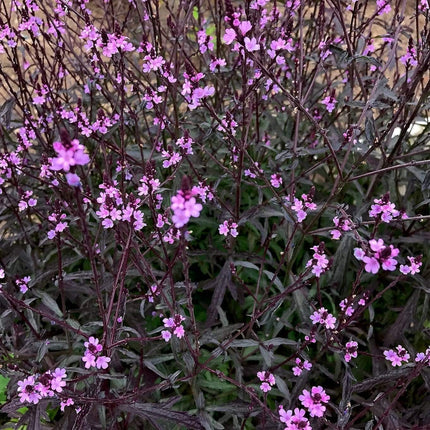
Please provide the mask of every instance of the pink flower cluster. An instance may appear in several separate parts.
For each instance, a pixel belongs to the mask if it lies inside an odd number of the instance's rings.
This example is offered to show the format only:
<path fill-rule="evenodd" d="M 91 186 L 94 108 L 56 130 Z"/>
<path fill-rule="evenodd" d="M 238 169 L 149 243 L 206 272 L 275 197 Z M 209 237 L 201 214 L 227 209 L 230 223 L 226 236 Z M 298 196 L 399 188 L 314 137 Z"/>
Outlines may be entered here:
<path fill-rule="evenodd" d="M 174 195 L 171 200 L 171 209 L 173 212 L 172 220 L 176 228 L 180 228 L 187 224 L 191 217 L 199 217 L 200 213 L 203 208 L 201 204 L 197 202 L 194 196 L 197 194 L 194 189 L 185 191 L 180 189 L 175 197 Z"/>
<path fill-rule="evenodd" d="M 18 393 L 21 403 L 29 402 L 30 403 L 37 404 L 41 398 L 52 397 L 57 393 L 61 393 L 66 384 L 65 378 L 67 377 L 65 369 L 61 368 L 57 368 L 52 372 L 48 371 L 41 375 L 32 375 L 19 382 L 18 380 Z"/>
<path fill-rule="evenodd" d="M 320 386 L 315 386 L 311 388 L 311 391 L 303 390 L 302 395 L 299 396 L 299 399 L 304 407 L 308 409 L 311 417 L 322 417 L 326 411 L 326 407 L 322 403 L 326 403 L 330 400 L 330 396 L 326 394 L 325 390 Z"/>
<path fill-rule="evenodd" d="M 20 289 L 21 293 L 25 294 L 28 291 L 29 287 L 29 282 L 31 281 L 31 277 L 29 276 L 27 276 L 23 278 L 17 278 L 15 282 L 17 286 Z"/>
<path fill-rule="evenodd" d="M 233 116 L 230 112 L 227 112 L 225 117 L 221 119 L 221 123 L 218 125 L 217 130 L 224 133 L 229 133 L 233 136 L 237 135 L 236 134 L 236 128 L 238 127 L 238 123 L 235 120 Z M 234 160 L 235 162 L 238 160 Z"/>
<path fill-rule="evenodd" d="M 365 295 L 357 300 L 357 298 L 355 295 L 351 298 L 346 298 L 341 301 L 339 305 L 342 311 L 346 316 L 351 317 L 356 311 L 357 306 L 364 306 L 368 297 Z"/>
<path fill-rule="evenodd" d="M 313 188 L 309 194 L 302 194 L 301 199 L 294 197 L 294 204 L 290 208 L 295 211 L 299 223 L 303 221 L 307 216 L 306 210 L 313 211 L 317 209 L 316 204 L 312 202 L 314 192 Z"/>
<path fill-rule="evenodd" d="M 256 373 L 258 378 L 262 383 L 259 388 L 265 393 L 266 393 L 272 389 L 272 386 L 276 383 L 275 378 L 273 374 L 267 371 L 261 371 Z"/>
<path fill-rule="evenodd" d="M 22 194 L 20 202 L 18 204 L 18 209 L 20 213 L 30 207 L 33 207 L 37 205 L 37 199 L 33 198 L 33 191 L 29 190 L 27 190 Z"/>
<path fill-rule="evenodd" d="M 164 160 L 162 164 L 163 168 L 168 168 L 176 165 L 182 160 L 182 156 L 177 152 L 173 151 L 173 148 L 169 145 L 168 149 L 162 151 L 162 157 Z"/>
<path fill-rule="evenodd" d="M 279 408 L 280 421 L 286 425 L 285 430 L 312 430 L 309 420 L 305 417 L 306 411 L 302 409 L 296 408 L 295 407 L 294 411 L 290 410 L 285 411 L 282 405 Z"/>
<path fill-rule="evenodd" d="M 337 101 L 333 96 L 328 96 L 324 98 L 321 103 L 325 105 L 328 112 L 331 113 L 335 108 Z"/>
<path fill-rule="evenodd" d="M 292 368 L 294 376 L 299 376 L 302 374 L 303 370 L 307 370 L 308 371 L 312 368 L 312 364 L 307 360 L 302 361 L 301 359 L 297 357 L 295 360 L 296 366 Z"/>
<path fill-rule="evenodd" d="M 107 33 L 103 31 L 100 32 L 94 25 L 89 25 L 84 28 L 80 34 L 80 38 L 86 41 L 84 48 L 88 51 L 94 48 L 101 48 L 103 55 L 109 58 L 121 51 L 126 52 L 130 52 L 135 49 L 125 36 L 114 33 Z"/>
<path fill-rule="evenodd" d="M 424 12 L 428 10 L 430 10 L 430 4 L 429 0 L 421 0 L 419 6 L 418 4 L 418 9 L 422 12 Z"/>
<path fill-rule="evenodd" d="M 156 297 L 160 295 L 160 290 L 157 284 L 153 284 L 148 290 L 146 297 L 147 298 L 149 303 L 154 303 L 155 296 Z"/>
<path fill-rule="evenodd" d="M 421 255 L 416 257 L 409 256 L 407 257 L 410 263 L 409 265 L 400 265 L 399 269 L 402 274 L 407 275 L 407 274 L 414 275 L 420 272 L 420 268 L 422 265 L 422 257 Z"/>
<path fill-rule="evenodd" d="M 140 180 L 141 184 L 138 188 L 138 195 L 143 196 L 141 195 L 146 196 L 150 194 L 151 193 L 155 193 L 160 187 L 160 183 L 159 179 L 154 179 L 153 175 L 147 174 L 149 175 L 144 175 Z"/>
<path fill-rule="evenodd" d="M 350 341 L 346 343 L 345 348 L 345 361 L 348 362 L 353 358 L 357 358 L 358 352 L 357 354 L 358 344 L 356 341 Z"/>
<path fill-rule="evenodd" d="M 312 267 L 312 272 L 315 276 L 319 278 L 324 272 L 328 270 L 329 264 L 329 260 L 324 252 L 325 246 L 324 242 L 322 242 L 317 246 L 311 248 L 314 252 L 313 257 L 307 262 L 306 267 Z"/>
<path fill-rule="evenodd" d="M 47 235 L 50 240 L 51 238 L 51 240 L 62 232 L 68 227 L 68 223 L 63 220 L 67 217 L 66 216 L 65 214 L 56 213 L 54 212 L 48 216 L 48 220 L 53 223 L 55 224 L 55 228 L 52 229 L 48 231 Z"/>
<path fill-rule="evenodd" d="M 347 218 L 343 217 L 340 218 L 336 216 L 333 218 L 333 222 L 336 228 L 335 229 L 330 231 L 331 236 L 332 234 L 332 239 L 337 240 L 341 238 L 342 232 L 351 231 L 354 226 L 353 222 L 351 221 Z"/>
<path fill-rule="evenodd" d="M 190 136 L 187 130 L 185 130 L 184 136 L 180 138 L 175 142 L 177 146 L 179 146 L 183 150 L 186 155 L 191 155 L 193 154 L 193 150 L 192 146 L 194 142 L 192 138 Z"/>
<path fill-rule="evenodd" d="M 400 62 L 404 64 L 407 67 L 416 67 L 418 64 L 416 48 L 414 47 L 412 39 L 410 39 L 409 42 L 406 54 L 404 55 L 400 58 Z"/>
<path fill-rule="evenodd" d="M 71 109 L 61 106 L 57 111 L 61 118 L 66 120 L 71 124 L 76 124 L 79 131 L 83 136 L 89 137 L 96 133 L 104 134 L 108 133 L 109 129 L 117 123 L 120 118 L 120 114 L 114 113 L 111 117 L 107 116 L 103 109 L 99 109 L 95 120 L 92 124 L 86 113 L 80 105 L 79 105 Z M 87 86 L 86 87 L 85 92 L 89 94 L 91 89 Z M 97 83 L 95 88 L 102 89 L 98 88 L 98 84 Z"/>
<path fill-rule="evenodd" d="M 402 214 L 402 219 L 407 219 L 407 215 L 405 213 L 401 213 L 399 210 L 395 209 L 395 204 L 389 201 L 389 193 L 387 193 L 379 199 L 375 199 L 374 202 L 375 204 L 371 206 L 371 208 L 369 211 L 369 216 L 373 218 L 380 218 L 383 222 L 388 223 L 392 220 Z"/>
<path fill-rule="evenodd" d="M 197 40 L 199 45 L 199 49 L 202 54 L 206 52 L 207 51 L 213 51 L 214 47 L 213 38 L 212 36 L 206 34 L 205 30 L 201 29 L 203 30 L 198 31 L 197 34 Z"/>
<path fill-rule="evenodd" d="M 388 271 L 394 271 L 398 262 L 395 258 L 399 255 L 399 249 L 394 247 L 393 245 L 385 246 L 383 239 L 371 239 L 365 251 L 361 248 L 354 248 L 354 256 L 365 264 L 364 268 L 366 272 L 376 274 L 381 269 Z"/>
<path fill-rule="evenodd" d="M 376 1 L 377 5 L 378 15 L 381 15 L 389 13 L 391 11 L 391 7 L 389 3 L 391 1 L 389 0 L 378 0 Z"/>
<path fill-rule="evenodd" d="M 227 220 L 220 224 L 219 227 L 219 234 L 221 235 L 228 236 L 229 234 L 233 237 L 237 237 L 238 233 L 237 229 L 239 225 L 231 220 Z"/>
<path fill-rule="evenodd" d="M 384 355 L 386 359 L 386 360 L 390 361 L 393 367 L 397 366 L 401 366 L 402 362 L 408 363 L 409 359 L 410 359 L 410 355 L 405 348 L 404 349 L 401 345 L 397 345 L 396 350 L 391 349 L 387 351 L 384 351 Z"/>
<path fill-rule="evenodd" d="M 185 332 L 184 328 L 182 324 L 185 319 L 186 318 L 179 314 L 175 314 L 173 318 L 164 318 L 163 321 L 164 327 L 168 329 L 161 332 L 162 337 L 167 343 L 171 338 L 173 333 L 178 339 L 184 337 Z"/>
<path fill-rule="evenodd" d="M 85 368 L 89 369 L 91 367 L 95 367 L 98 369 L 107 369 L 108 365 L 111 360 L 110 358 L 101 354 L 103 348 L 101 344 L 99 343 L 99 339 L 92 337 L 90 337 L 88 341 L 84 343 L 86 350 L 82 359 L 85 364 Z"/>
<path fill-rule="evenodd" d="M 282 185 L 283 181 L 282 177 L 278 174 L 276 173 L 271 175 L 271 179 L 270 180 L 271 184 L 274 188 L 278 188 Z"/>
<path fill-rule="evenodd" d="M 74 139 L 64 143 L 58 141 L 53 143 L 54 149 L 58 156 L 51 160 L 51 169 L 57 171 L 62 170 L 69 173 L 70 168 L 76 165 L 83 165 L 88 164 L 90 160 L 89 156 L 85 152 L 85 147 L 79 143 L 78 139 Z"/>
<path fill-rule="evenodd" d="M 189 74 L 185 72 L 183 75 L 185 79 L 184 82 L 181 93 L 184 97 L 187 103 L 190 110 L 193 110 L 200 106 L 203 99 L 207 97 L 212 96 L 215 92 L 215 88 L 212 86 L 199 87 L 198 82 L 206 76 L 202 72 L 195 74 Z"/>
<path fill-rule="evenodd" d="M 337 321 L 335 317 L 332 314 L 328 313 L 327 309 L 323 307 L 321 307 L 321 308 L 314 312 L 310 317 L 311 321 L 312 319 L 313 324 L 319 324 L 323 325 L 328 329 L 334 329 Z"/>
<path fill-rule="evenodd" d="M 100 205 L 99 209 L 96 213 L 102 220 L 102 226 L 106 229 L 112 228 L 115 224 L 115 221 L 122 221 L 132 224 L 134 230 L 139 231 L 146 225 L 143 220 L 144 214 L 139 208 L 141 204 L 141 200 L 135 197 L 133 194 L 127 195 L 123 198 L 121 193 L 116 186 L 118 182 L 114 180 L 112 185 L 104 183 L 98 186 L 104 190 L 97 199 L 97 201 Z M 124 200 L 128 197 L 128 202 Z"/>
<path fill-rule="evenodd" d="M 415 360 L 415 362 L 420 363 L 418 362 L 423 362 L 429 365 L 430 365 L 430 347 L 428 348 L 427 348 L 425 352 L 423 352 L 417 353 Z"/>

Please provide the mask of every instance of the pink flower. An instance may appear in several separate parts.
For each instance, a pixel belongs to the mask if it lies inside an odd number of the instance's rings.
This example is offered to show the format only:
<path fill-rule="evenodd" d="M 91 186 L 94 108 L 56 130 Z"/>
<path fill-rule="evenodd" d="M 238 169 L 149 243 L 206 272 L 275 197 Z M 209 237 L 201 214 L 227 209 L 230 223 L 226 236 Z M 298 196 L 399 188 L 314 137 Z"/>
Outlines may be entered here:
<path fill-rule="evenodd" d="M 238 227 L 237 223 L 233 222 L 231 221 L 233 220 L 225 220 L 222 225 L 221 223 L 219 226 L 219 234 L 226 236 L 229 234 L 233 237 L 237 237 L 238 233 L 237 229 Z"/>
<path fill-rule="evenodd" d="M 81 183 L 80 178 L 77 174 L 73 173 L 68 173 L 64 176 L 66 176 L 67 183 L 71 186 L 76 187 L 80 186 Z"/>
<path fill-rule="evenodd" d="M 244 21 L 239 24 L 239 28 L 242 34 L 243 35 L 244 35 L 249 31 L 252 29 L 252 24 L 248 21 Z"/>
<path fill-rule="evenodd" d="M 176 196 L 173 196 L 171 200 L 171 209 L 174 213 L 172 220 L 176 228 L 180 228 L 187 224 L 191 217 L 199 217 L 200 213 L 203 208 L 201 204 L 197 203 L 192 191 L 187 191 L 179 190 Z"/>
<path fill-rule="evenodd" d="M 385 248 L 384 241 L 381 239 L 377 239 L 379 240 L 371 239 L 373 240 L 369 240 L 369 244 L 372 251 L 377 252 L 382 250 Z"/>
<path fill-rule="evenodd" d="M 321 417 L 325 414 L 326 407 L 321 404 L 326 403 L 330 400 L 330 396 L 326 394 L 325 390 L 320 386 L 313 386 L 310 392 L 307 390 L 303 390 L 302 395 L 299 396 L 299 399 L 304 407 L 307 408 L 311 416 Z"/>
<path fill-rule="evenodd" d="M 308 370 L 308 371 L 312 368 L 312 364 L 307 360 L 306 360 L 302 363 L 301 359 L 300 358 L 296 358 L 295 361 L 296 362 L 296 366 L 292 368 L 294 376 L 299 376 L 302 374 L 303 370 Z"/>
<path fill-rule="evenodd" d="M 57 157 L 52 159 L 51 164 L 51 169 L 57 171 L 62 170 L 68 172 L 72 166 L 79 165 L 84 165 L 90 162 L 90 158 L 84 151 L 85 148 L 81 145 L 77 139 L 75 139 L 67 143 L 71 146 L 65 147 L 62 142 L 54 142 L 53 146 L 57 154 Z"/>
<path fill-rule="evenodd" d="M 278 174 L 272 174 L 271 177 L 271 181 L 270 179 L 271 184 L 274 188 L 278 188 L 282 185 L 283 181 L 281 176 Z"/>
<path fill-rule="evenodd" d="M 108 364 L 111 360 L 109 357 L 105 356 L 99 356 L 96 360 L 96 365 L 97 369 L 106 369 L 108 368 Z"/>
<path fill-rule="evenodd" d="M 85 364 L 85 368 L 88 369 L 91 367 L 95 367 L 96 365 L 96 358 L 93 354 L 86 352 L 85 352 L 83 357 L 82 358 L 82 362 L 83 360 Z"/>
<path fill-rule="evenodd" d="M 163 339 L 167 342 L 171 339 L 173 333 L 179 339 L 185 336 L 185 331 L 182 323 L 186 318 L 179 314 L 175 314 L 174 317 L 168 318 L 163 318 L 163 323 L 165 328 L 170 330 L 163 330 L 161 333 Z"/>
<path fill-rule="evenodd" d="M 161 333 L 162 337 L 165 341 L 166 342 L 167 342 L 171 339 L 172 335 L 170 331 L 166 330 L 163 330 Z"/>
<path fill-rule="evenodd" d="M 173 332 L 176 336 L 176 337 L 180 338 L 184 337 L 185 331 L 183 326 L 181 325 L 180 325 L 176 327 Z"/>
<path fill-rule="evenodd" d="M 364 255 L 363 260 L 365 264 L 365 270 L 366 272 L 375 274 L 378 273 L 379 269 L 380 269 L 380 265 L 378 261 L 375 257 L 369 257 L 365 256 Z"/>
<path fill-rule="evenodd" d="M 391 6 L 389 5 L 389 1 L 391 0 L 378 0 L 376 1 L 377 5 L 378 15 L 381 15 L 389 13 L 391 10 Z"/>
<path fill-rule="evenodd" d="M 226 29 L 225 33 L 223 37 L 223 40 L 225 44 L 230 45 L 236 38 L 236 33 L 234 29 Z"/>
<path fill-rule="evenodd" d="M 69 398 L 65 400 L 61 400 L 60 407 L 61 410 L 63 413 L 66 406 L 70 406 L 74 404 L 74 403 L 73 399 Z"/>
<path fill-rule="evenodd" d="M 294 415 L 292 410 L 285 411 L 282 405 L 279 408 L 280 421 L 286 424 L 285 430 L 312 430 L 308 420 L 305 416 L 306 411 L 302 409 L 296 408 L 294 410 Z"/>
<path fill-rule="evenodd" d="M 35 378 L 34 376 L 30 376 L 22 381 L 18 381 L 18 393 L 21 403 L 29 402 L 30 403 L 37 404 L 41 398 L 41 394 L 37 391 Z"/>
<path fill-rule="evenodd" d="M 400 345 L 396 346 L 396 351 L 392 350 L 384 351 L 384 355 L 386 359 L 386 360 L 391 361 L 391 363 L 393 367 L 397 366 L 401 366 L 402 362 L 408 362 L 410 358 L 410 354 Z"/>
<path fill-rule="evenodd" d="M 257 372 L 257 376 L 262 383 L 259 388 L 265 393 L 266 393 L 271 390 L 276 381 L 274 375 L 269 372 L 265 371 Z"/>
<path fill-rule="evenodd" d="M 330 96 L 326 96 L 322 101 L 322 103 L 326 105 L 326 108 L 329 113 L 331 113 L 335 108 L 337 101 L 334 97 Z"/>
<path fill-rule="evenodd" d="M 254 37 L 251 38 L 245 37 L 244 40 L 245 47 L 248 52 L 252 52 L 260 50 L 260 46 L 257 42 L 256 38 Z"/>
<path fill-rule="evenodd" d="M 318 323 L 324 325 L 328 329 L 334 329 L 337 321 L 335 317 L 331 314 L 323 307 L 312 313 L 314 314 L 310 316 L 311 321 L 312 319 L 313 324 L 317 324 Z"/>
<path fill-rule="evenodd" d="M 351 341 L 346 343 L 346 350 L 345 357 L 345 361 L 348 362 L 353 358 L 356 358 L 357 356 L 357 351 L 358 343 L 354 341 Z"/>

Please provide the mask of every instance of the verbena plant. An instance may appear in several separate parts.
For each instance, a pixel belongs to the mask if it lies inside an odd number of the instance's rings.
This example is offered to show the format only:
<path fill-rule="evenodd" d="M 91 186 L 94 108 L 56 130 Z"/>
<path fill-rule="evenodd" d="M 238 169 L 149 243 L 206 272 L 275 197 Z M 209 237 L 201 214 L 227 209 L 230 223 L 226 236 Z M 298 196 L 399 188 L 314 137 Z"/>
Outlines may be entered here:
<path fill-rule="evenodd" d="M 426 428 L 430 425 L 429 270 L 429 108 L 430 80 L 429 2 L 397 0 L 245 1 L 75 1 L 1 0 L 0 5 L 0 78 L 3 103 L 0 113 L 1 267 L 1 420 L 3 428 L 144 429 L 393 429 Z"/>

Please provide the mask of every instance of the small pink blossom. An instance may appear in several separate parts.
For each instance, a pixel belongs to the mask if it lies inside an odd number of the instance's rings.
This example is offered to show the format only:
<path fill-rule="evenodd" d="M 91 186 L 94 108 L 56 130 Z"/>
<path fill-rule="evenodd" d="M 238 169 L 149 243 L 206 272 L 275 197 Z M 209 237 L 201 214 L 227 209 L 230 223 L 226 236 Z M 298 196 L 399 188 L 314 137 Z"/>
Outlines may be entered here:
<path fill-rule="evenodd" d="M 306 411 L 302 409 L 296 408 L 295 407 L 294 412 L 291 410 L 284 411 L 283 405 L 279 406 L 279 411 L 280 421 L 286 425 L 285 430 L 313 430 L 307 418 L 305 417 Z"/>
<path fill-rule="evenodd" d="M 314 252 L 312 259 L 307 262 L 306 267 L 312 267 L 312 272 L 315 276 L 319 278 L 322 274 L 328 270 L 329 265 L 329 261 L 324 251 L 324 242 L 322 242 L 317 246 L 311 248 Z"/>
<path fill-rule="evenodd" d="M 179 190 L 175 197 L 174 195 L 171 200 L 171 209 L 173 212 L 172 220 L 176 228 L 180 228 L 186 225 L 191 217 L 199 217 L 200 213 L 203 208 L 201 204 L 197 202 L 192 191 L 187 191 Z"/>
<path fill-rule="evenodd" d="M 326 96 L 322 101 L 323 104 L 325 105 L 328 112 L 331 113 L 335 108 L 337 101 L 333 96 Z"/>
<path fill-rule="evenodd" d="M 76 165 L 84 165 L 89 163 L 90 159 L 88 155 L 84 151 L 85 148 L 81 145 L 77 139 L 73 139 L 75 140 L 68 141 L 64 144 L 61 142 L 54 142 L 53 146 L 57 154 L 57 157 L 52 159 L 51 164 L 51 169 L 57 171 L 62 170 L 68 172 L 70 168 Z"/>
<path fill-rule="evenodd" d="M 236 38 L 236 33 L 234 29 L 226 29 L 225 33 L 223 37 L 223 40 L 225 44 L 230 45 Z"/>
<path fill-rule="evenodd" d="M 184 328 L 182 324 L 185 319 L 186 318 L 179 314 L 175 314 L 174 317 L 168 318 L 164 318 L 163 321 L 164 327 L 168 329 L 161 332 L 162 337 L 167 343 L 171 338 L 173 333 L 179 339 L 184 337 L 185 333 Z"/>
<path fill-rule="evenodd" d="M 245 47 L 248 52 L 260 51 L 260 46 L 257 42 L 256 38 L 254 37 L 251 38 L 245 37 L 244 40 Z"/>
<path fill-rule="evenodd" d="M 345 361 L 348 362 L 353 358 L 355 358 L 357 357 L 357 353 L 358 343 L 354 341 L 350 341 L 346 343 L 345 356 Z"/>
<path fill-rule="evenodd" d="M 29 402 L 30 403 L 37 404 L 41 398 L 40 394 L 36 388 L 36 381 L 34 376 L 30 376 L 22 381 L 18 381 L 18 393 L 21 403 Z"/>
<path fill-rule="evenodd" d="M 384 355 L 386 359 L 386 360 L 391 361 L 391 363 L 393 367 L 397 366 L 401 366 L 402 362 L 408 362 L 410 358 L 410 354 L 400 345 L 396 346 L 396 351 L 391 349 L 391 350 L 384 351 Z"/>
<path fill-rule="evenodd" d="M 282 177 L 278 174 L 272 174 L 271 177 L 271 181 L 270 179 L 271 184 L 274 188 L 278 188 L 282 185 L 283 181 Z"/>
<path fill-rule="evenodd" d="M 269 372 L 265 371 L 260 371 L 262 372 L 257 372 L 257 376 L 262 383 L 259 388 L 265 393 L 266 393 L 271 390 L 276 381 L 274 375 Z"/>
<path fill-rule="evenodd" d="M 311 320 L 313 324 L 319 324 L 323 325 L 328 329 L 334 329 L 337 321 L 335 317 L 331 314 L 323 307 L 313 313 L 310 317 Z"/>
<path fill-rule="evenodd" d="M 227 220 L 220 224 L 218 230 L 219 230 L 219 234 L 226 236 L 230 235 L 229 234 L 233 237 L 237 237 L 238 233 L 237 229 L 239 225 L 231 220 Z"/>
<path fill-rule="evenodd" d="M 296 366 L 292 368 L 294 376 L 299 376 L 302 374 L 303 370 L 307 370 L 308 371 L 312 368 L 312 364 L 307 360 L 302 361 L 300 358 L 296 358 L 295 360 Z"/>
<path fill-rule="evenodd" d="M 73 399 L 69 398 L 65 400 L 62 400 L 60 404 L 60 409 L 63 413 L 65 409 L 65 407 L 74 405 L 74 403 Z"/>
<path fill-rule="evenodd" d="M 109 357 L 105 356 L 98 356 L 96 360 L 96 365 L 97 369 L 107 369 L 108 367 L 108 365 L 111 360 Z"/>
<path fill-rule="evenodd" d="M 330 400 L 330 396 L 326 394 L 325 390 L 320 386 L 315 386 L 311 388 L 311 391 L 303 390 L 302 395 L 299 396 L 299 399 L 304 407 L 307 408 L 312 418 L 313 417 L 322 417 L 326 411 L 326 407 L 322 403 L 326 403 Z"/>
<path fill-rule="evenodd" d="M 381 15 L 389 13 L 391 11 L 390 0 L 377 0 L 376 3 L 377 5 L 378 15 Z"/>
<path fill-rule="evenodd" d="M 244 35 L 249 31 L 252 29 L 252 24 L 248 21 L 244 21 L 239 24 L 239 30 L 240 30 L 242 35 Z"/>

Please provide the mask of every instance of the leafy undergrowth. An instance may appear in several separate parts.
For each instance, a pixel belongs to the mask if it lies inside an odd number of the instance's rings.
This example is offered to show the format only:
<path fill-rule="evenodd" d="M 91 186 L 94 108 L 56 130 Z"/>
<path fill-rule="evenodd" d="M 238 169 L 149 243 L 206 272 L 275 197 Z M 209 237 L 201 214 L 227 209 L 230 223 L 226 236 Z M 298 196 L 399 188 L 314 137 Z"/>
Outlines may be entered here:
<path fill-rule="evenodd" d="M 430 53 L 428 1 L 405 2 L 397 0 L 250 1 L 63 1 L 14 0 L 0 3 L 0 79 L 4 101 L 0 111 L 0 279 L 0 373 L 1 428 L 44 429 L 416 429 L 430 426 L 429 267 L 429 135 Z"/>

